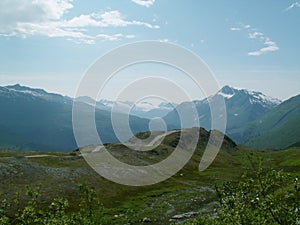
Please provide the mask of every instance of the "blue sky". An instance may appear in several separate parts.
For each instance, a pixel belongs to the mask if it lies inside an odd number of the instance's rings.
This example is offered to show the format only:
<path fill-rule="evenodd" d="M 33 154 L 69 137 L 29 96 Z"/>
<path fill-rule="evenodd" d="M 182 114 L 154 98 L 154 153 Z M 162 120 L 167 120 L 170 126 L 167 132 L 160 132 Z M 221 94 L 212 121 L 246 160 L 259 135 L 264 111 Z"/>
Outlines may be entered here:
<path fill-rule="evenodd" d="M 117 1 L 95 0 L 1 0 L 0 8 L 0 85 L 19 83 L 24 85 L 43 88 L 49 91 L 74 96 L 77 87 L 87 68 L 98 58 L 110 50 L 127 43 L 146 40 L 156 40 L 172 42 L 181 45 L 197 54 L 211 68 L 221 86 L 227 84 L 237 87 L 261 91 L 268 95 L 285 99 L 300 93 L 300 1 L 288 0 L 245 1 L 235 0 L 228 1 L 174 0 L 127 0 Z"/>

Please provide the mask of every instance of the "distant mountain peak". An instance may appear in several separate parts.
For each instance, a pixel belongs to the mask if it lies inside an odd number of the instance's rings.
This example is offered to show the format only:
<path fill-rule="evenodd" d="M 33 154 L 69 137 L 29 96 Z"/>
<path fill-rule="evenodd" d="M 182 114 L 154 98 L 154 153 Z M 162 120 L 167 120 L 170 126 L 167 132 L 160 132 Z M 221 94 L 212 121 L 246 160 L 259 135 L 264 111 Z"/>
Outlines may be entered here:
<path fill-rule="evenodd" d="M 11 99 L 20 97 L 21 96 L 24 98 L 31 99 L 31 100 L 36 98 L 41 99 L 48 101 L 59 101 L 61 102 L 72 101 L 72 99 L 66 96 L 65 97 L 59 94 L 53 93 L 49 93 L 46 91 L 42 89 L 38 88 L 33 88 L 25 86 L 23 86 L 18 83 L 13 85 L 9 85 L 2 87 L 0 85 L 0 91 L 2 95 L 2 96 L 6 96 L 6 98 L 11 98 Z"/>
<path fill-rule="evenodd" d="M 282 101 L 280 99 L 265 95 L 264 93 L 257 91 L 249 90 L 245 89 L 241 89 L 244 93 L 250 96 L 250 103 L 252 104 L 259 103 L 263 103 L 269 105 L 275 105 L 273 106 L 279 105 Z"/>
<path fill-rule="evenodd" d="M 12 89 L 32 89 L 32 88 L 25 86 L 23 86 L 18 83 L 17 84 L 4 86 L 7 88 Z"/>
<path fill-rule="evenodd" d="M 14 85 L 10 85 L 6 87 L 17 88 L 21 88 L 22 86 L 18 83 Z"/>
<path fill-rule="evenodd" d="M 19 84 L 5 86 L 6 89 L 7 87 L 7 89 L 21 92 L 28 93 L 48 94 L 45 90 L 41 89 L 31 88 L 32 87 L 23 86 L 18 83 Z"/>
<path fill-rule="evenodd" d="M 224 85 L 226 86 L 222 87 L 220 91 L 222 91 L 224 93 L 229 94 L 234 93 L 234 89 L 235 91 L 236 89 L 228 85 Z"/>
<path fill-rule="evenodd" d="M 220 95 L 227 99 L 231 98 L 235 95 L 236 91 L 237 90 L 233 88 L 227 85 L 226 85 L 217 92 L 217 95 Z"/>
<path fill-rule="evenodd" d="M 224 98 L 228 100 L 235 96 L 238 98 L 238 96 L 247 96 L 251 104 L 255 104 L 258 103 L 267 106 L 274 106 L 279 105 L 282 101 L 279 99 L 272 97 L 266 95 L 261 92 L 257 91 L 250 90 L 246 89 L 239 88 L 235 88 L 228 85 L 226 85 L 219 90 L 216 95 L 220 95 L 224 97 Z"/>

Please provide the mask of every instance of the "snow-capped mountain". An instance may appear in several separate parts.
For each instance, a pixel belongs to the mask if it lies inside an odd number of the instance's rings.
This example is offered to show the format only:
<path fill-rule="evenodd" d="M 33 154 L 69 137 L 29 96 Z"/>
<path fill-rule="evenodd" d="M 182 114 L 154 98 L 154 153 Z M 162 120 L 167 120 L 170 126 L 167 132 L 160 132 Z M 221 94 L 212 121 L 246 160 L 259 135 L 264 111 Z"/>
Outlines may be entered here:
<path fill-rule="evenodd" d="M 143 101 L 136 103 L 128 101 L 115 101 L 111 100 L 103 99 L 96 101 L 89 97 L 84 96 L 86 97 L 79 97 L 75 100 L 83 102 L 92 106 L 96 106 L 98 109 L 105 110 L 111 112 L 111 111 L 123 113 L 125 112 L 137 116 L 144 118 L 152 119 L 153 118 L 159 117 L 161 118 L 165 116 L 174 109 L 177 105 L 178 104 L 166 102 L 159 102 Z"/>
<path fill-rule="evenodd" d="M 176 107 L 176 104 L 172 103 L 168 103 L 162 102 L 158 103 L 154 103 L 150 101 L 143 101 L 136 103 L 128 101 L 116 101 L 103 99 L 99 101 L 96 102 L 105 106 L 110 109 L 113 107 L 116 107 L 116 105 L 120 105 L 120 106 L 133 108 L 136 110 L 140 111 L 144 111 L 146 112 L 151 110 L 160 108 L 166 110 L 173 109 L 175 104 Z"/>
<path fill-rule="evenodd" d="M 69 103 L 73 100 L 69 97 L 60 95 L 59 94 L 49 93 L 42 89 L 30 88 L 31 87 L 22 86 L 19 84 L 15 84 L 17 85 L 12 85 L 1 87 L 0 88 L 0 93 L 2 97 L 13 98 L 20 97 L 29 100 L 34 100 L 38 99 L 53 102 L 60 102 Z"/>
<path fill-rule="evenodd" d="M 230 87 L 225 85 L 215 96 L 211 97 L 214 98 L 219 95 L 221 95 L 224 97 L 227 109 L 227 129 L 229 133 L 234 129 L 240 128 L 262 116 L 268 112 L 273 109 L 282 102 L 278 99 L 267 96 L 260 92 L 243 89 L 239 89 Z"/>
<path fill-rule="evenodd" d="M 241 96 L 243 95 L 248 96 L 250 104 L 260 104 L 265 107 L 273 107 L 278 105 L 282 102 L 279 99 L 264 95 L 262 92 L 254 91 L 251 90 L 234 88 L 229 86 L 224 86 L 221 90 L 216 93 L 216 95 L 218 95 L 223 96 L 225 100 L 228 100 L 236 96 L 236 95 Z"/>
<path fill-rule="evenodd" d="M 227 116 L 227 134 L 230 135 L 233 130 L 245 126 L 250 122 L 260 117 L 274 108 L 282 102 L 278 99 L 269 97 L 260 92 L 243 89 L 239 89 L 228 86 L 223 86 L 217 93 L 202 100 L 198 100 L 196 101 L 182 103 L 176 107 L 182 112 L 186 111 L 188 114 L 193 104 L 196 108 L 199 116 L 199 122 L 201 126 L 209 130 L 211 125 L 211 113 L 210 109 L 209 102 L 213 102 L 222 96 L 225 100 Z M 179 122 L 179 117 L 177 112 L 174 110 L 165 117 L 170 129 L 180 127 Z"/>
<path fill-rule="evenodd" d="M 158 117 L 161 118 L 165 116 L 175 108 L 177 104 L 173 103 L 169 103 L 163 102 L 158 103 L 156 102 L 143 101 L 136 104 L 133 104 L 133 106 L 130 112 L 133 116 L 134 115 L 141 117 L 150 119 Z"/>
<path fill-rule="evenodd" d="M 218 98 L 218 96 L 222 96 L 225 101 L 227 106 L 228 116 L 237 116 L 244 113 L 240 111 L 244 108 L 247 112 L 252 108 L 258 109 L 259 114 L 273 108 L 282 102 L 281 100 L 267 96 L 260 92 L 243 89 L 234 88 L 229 86 L 225 86 L 216 93 L 216 94 L 202 100 L 197 100 L 193 101 L 193 103 L 201 114 L 201 119 L 209 119 L 210 110 L 208 102 Z M 132 102 L 128 101 L 116 101 L 104 99 L 96 102 L 92 99 L 88 97 L 79 97 L 77 99 L 91 105 L 96 105 L 97 108 L 104 110 L 111 111 L 112 109 L 116 112 L 130 112 L 130 114 L 135 115 L 146 118 L 162 117 L 166 115 L 172 111 L 176 108 L 177 104 L 173 103 L 169 103 L 163 102 L 156 104 L 150 101 L 141 101 L 136 104 Z M 191 107 L 189 102 L 184 102 L 179 105 L 179 107 L 187 108 Z M 245 107 L 247 104 L 247 110 Z M 254 112 L 256 115 L 258 112 Z"/>

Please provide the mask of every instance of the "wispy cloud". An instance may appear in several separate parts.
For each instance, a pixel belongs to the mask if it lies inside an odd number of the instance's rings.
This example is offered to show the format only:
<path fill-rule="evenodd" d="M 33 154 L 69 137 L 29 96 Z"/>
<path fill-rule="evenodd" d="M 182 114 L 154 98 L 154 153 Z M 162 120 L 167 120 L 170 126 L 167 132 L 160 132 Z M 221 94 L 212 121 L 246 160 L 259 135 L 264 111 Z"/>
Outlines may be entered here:
<path fill-rule="evenodd" d="M 135 35 L 126 35 L 119 33 L 117 34 L 111 35 L 103 34 L 99 34 L 98 33 L 97 38 L 102 38 L 104 40 L 114 41 L 119 40 L 122 38 L 126 38 L 128 39 L 135 38 Z"/>
<path fill-rule="evenodd" d="M 273 41 L 263 33 L 262 32 L 258 32 L 257 29 L 248 24 L 246 25 L 242 23 L 239 23 L 238 26 L 229 28 L 232 31 L 243 31 L 247 32 L 249 40 L 250 39 L 258 40 L 258 41 L 263 44 L 263 47 L 257 50 L 248 52 L 247 55 L 252 56 L 259 56 L 266 53 L 270 52 L 274 52 L 279 50 L 279 48 L 275 42 Z"/>
<path fill-rule="evenodd" d="M 238 27 L 231 27 L 230 30 L 233 31 L 240 31 L 242 29 Z"/>
<path fill-rule="evenodd" d="M 135 25 L 144 26 L 150 28 L 159 28 L 159 26 L 144 22 L 134 20 L 132 21 L 125 20 L 119 11 L 115 10 L 114 11 L 110 11 L 102 13 L 96 13 L 81 15 L 77 17 L 75 17 L 69 20 L 64 20 L 57 23 L 57 26 L 62 27 L 67 27 L 69 28 L 73 27 L 77 28 L 84 27 L 125 27 L 131 25 Z"/>
<path fill-rule="evenodd" d="M 296 7 L 299 7 L 300 9 L 300 1 L 299 1 L 292 3 L 290 6 L 285 9 L 285 11 L 288 11 Z"/>
<path fill-rule="evenodd" d="M 11 0 L 9 1 L 0 1 L 0 36 L 4 36 L 8 37 L 13 36 L 19 36 L 25 38 L 36 35 L 51 37 L 63 37 L 74 42 L 79 43 L 94 44 L 98 38 L 104 40 L 112 41 L 119 40 L 123 38 L 131 38 L 136 37 L 132 34 L 95 34 L 95 32 L 89 32 L 94 28 L 120 27 L 133 26 L 143 26 L 147 28 L 158 28 L 160 26 L 137 20 L 127 20 L 120 12 L 116 10 L 99 13 L 84 14 L 73 17 L 67 20 L 62 17 L 73 8 L 72 0 L 50 0 L 46 1 L 42 0 L 37 0 L 33 1 L 29 0 Z M 15 7 L 17 5 L 20 7 Z"/>
<path fill-rule="evenodd" d="M 170 42 L 170 40 L 166 38 L 165 39 L 161 39 L 158 41 L 163 42 Z"/>
<path fill-rule="evenodd" d="M 133 2 L 137 4 L 142 6 L 149 7 L 154 4 L 155 0 L 130 0 Z"/>
<path fill-rule="evenodd" d="M 248 34 L 250 39 L 254 39 L 259 38 L 259 37 L 264 38 L 264 34 L 260 32 L 253 32 Z"/>
<path fill-rule="evenodd" d="M 251 56 L 259 56 L 266 53 L 271 52 L 278 51 L 279 49 L 279 48 L 275 42 L 270 40 L 268 37 L 264 37 L 265 41 L 264 42 L 265 47 L 262 48 L 256 51 L 248 52 L 248 55 Z"/>

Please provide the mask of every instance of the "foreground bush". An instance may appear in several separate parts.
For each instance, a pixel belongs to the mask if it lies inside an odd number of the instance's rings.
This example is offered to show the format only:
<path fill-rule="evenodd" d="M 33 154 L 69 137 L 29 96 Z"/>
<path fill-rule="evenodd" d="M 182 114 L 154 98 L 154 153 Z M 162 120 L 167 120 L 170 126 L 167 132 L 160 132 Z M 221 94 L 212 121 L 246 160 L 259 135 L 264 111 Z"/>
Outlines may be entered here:
<path fill-rule="evenodd" d="M 30 197 L 30 199 L 25 207 L 19 210 L 12 219 L 7 216 L 7 210 L 9 206 L 6 200 L 3 200 L 0 209 L 0 224 L 3 225 L 13 224 L 32 225 L 73 225 L 84 224 L 89 225 L 100 224 L 97 222 L 96 216 L 99 216 L 99 212 L 101 212 L 101 206 L 97 198 L 95 191 L 91 188 L 85 184 L 81 184 L 78 186 L 82 196 L 81 197 L 80 208 L 79 212 L 71 213 L 67 211 L 69 206 L 68 200 L 61 197 L 55 198 L 48 208 L 43 210 L 38 207 L 37 201 L 39 196 L 39 192 L 35 191 L 31 188 L 27 189 L 26 195 Z M 14 203 L 18 206 L 19 204 L 19 198 L 16 198 Z"/>
<path fill-rule="evenodd" d="M 241 177 L 240 181 L 236 183 L 230 182 L 226 183 L 221 186 L 216 186 L 216 190 L 221 208 L 216 218 L 211 218 L 203 217 L 187 223 L 189 224 L 234 224 L 249 225 L 265 224 L 296 225 L 300 224 L 300 184 L 299 180 L 281 171 L 271 170 L 264 170 L 259 162 L 258 166 L 251 161 L 251 169 Z"/>

